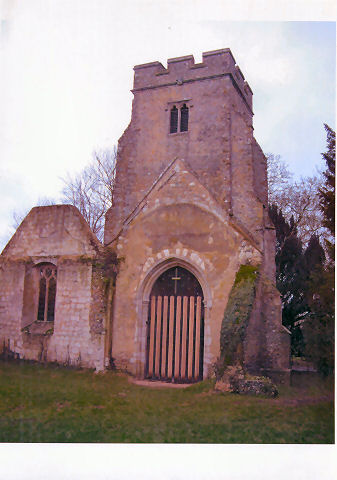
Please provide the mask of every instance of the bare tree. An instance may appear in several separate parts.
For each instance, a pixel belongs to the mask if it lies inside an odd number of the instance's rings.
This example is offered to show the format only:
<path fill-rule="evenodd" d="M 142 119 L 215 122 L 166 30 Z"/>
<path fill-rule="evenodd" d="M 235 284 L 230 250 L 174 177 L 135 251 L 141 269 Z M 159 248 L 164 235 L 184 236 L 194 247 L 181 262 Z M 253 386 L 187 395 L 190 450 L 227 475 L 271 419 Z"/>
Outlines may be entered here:
<path fill-rule="evenodd" d="M 116 147 L 111 149 L 99 150 L 93 152 L 93 159 L 91 163 L 81 171 L 78 175 L 72 176 L 68 174 L 66 178 L 62 180 L 64 184 L 62 191 L 62 197 L 59 203 L 66 203 L 71 204 L 77 207 L 88 223 L 92 230 L 101 241 L 103 240 L 105 214 L 111 205 L 115 180 L 116 154 Z M 13 219 L 12 227 L 16 230 L 23 220 L 27 215 L 30 209 L 19 211 L 14 211 L 12 215 Z M 54 199 L 46 197 L 40 197 L 36 205 L 43 206 L 54 205 L 57 203 Z"/>
<path fill-rule="evenodd" d="M 280 155 L 275 155 L 270 153 L 266 155 L 267 159 L 268 185 L 268 189 L 269 203 L 272 204 L 274 203 L 277 204 L 279 196 L 282 192 L 290 183 L 293 177 L 293 173 L 290 172 L 289 167 L 281 158 Z"/>
<path fill-rule="evenodd" d="M 64 184 L 62 202 L 71 204 L 77 207 L 88 223 L 92 230 L 101 241 L 103 240 L 105 214 L 111 205 L 115 180 L 116 154 L 116 147 L 111 150 L 102 150 L 93 152 L 93 161 L 77 175 L 73 177 L 69 175 L 63 180 Z"/>
<path fill-rule="evenodd" d="M 298 236 L 304 245 L 307 245 L 312 235 L 315 234 L 322 238 L 326 238 L 327 234 L 327 230 L 323 227 L 323 219 L 321 211 L 319 207 L 319 189 L 323 181 L 321 172 L 309 177 L 303 177 L 298 181 L 293 181 L 293 174 L 290 172 L 287 164 L 281 160 L 279 155 L 267 154 L 268 176 L 268 183 L 269 203 L 274 204 L 280 208 L 288 223 L 292 217 L 297 230 Z"/>
<path fill-rule="evenodd" d="M 318 190 L 322 183 L 321 175 L 313 175 L 315 176 L 302 178 L 298 181 L 288 185 L 285 188 L 278 197 L 278 202 L 285 216 L 289 219 L 293 217 L 295 225 L 297 229 L 298 235 L 304 245 L 307 245 L 312 235 L 315 234 L 322 238 L 326 236 L 327 232 L 323 225 L 323 219 L 321 211 L 319 207 L 319 201 Z"/>

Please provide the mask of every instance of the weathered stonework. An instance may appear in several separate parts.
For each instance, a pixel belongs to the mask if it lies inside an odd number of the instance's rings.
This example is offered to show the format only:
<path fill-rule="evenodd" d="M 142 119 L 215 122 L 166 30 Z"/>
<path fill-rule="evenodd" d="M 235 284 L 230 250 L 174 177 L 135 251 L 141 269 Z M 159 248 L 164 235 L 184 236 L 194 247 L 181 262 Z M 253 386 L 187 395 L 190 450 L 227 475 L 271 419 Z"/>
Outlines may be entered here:
<path fill-rule="evenodd" d="M 170 59 L 167 68 L 156 62 L 135 67 L 131 122 L 119 141 L 116 180 L 113 204 L 106 216 L 105 247 L 101 245 L 75 207 L 65 205 L 33 208 L 0 256 L 0 342 L 22 358 L 51 361 L 102 369 L 111 364 L 140 377 L 148 375 L 150 358 L 149 306 L 153 289 L 159 278 L 172 268 L 182 269 L 195 279 L 201 290 L 199 318 L 201 322 L 201 377 L 211 376 L 213 367 L 219 356 L 221 324 L 233 284 L 241 265 L 259 266 L 259 279 L 246 327 L 243 348 L 244 368 L 250 372 L 286 376 L 289 372 L 289 334 L 282 328 L 280 298 L 275 286 L 275 234 L 267 213 L 267 179 L 266 160 L 253 135 L 252 116 L 252 93 L 229 49 L 203 53 L 203 63 L 195 64 L 192 56 Z M 45 288 L 41 279 L 49 266 L 58 270 L 54 312 L 47 302 L 55 292 L 47 275 Z M 111 254 L 123 259 L 118 270 L 102 268 L 102 258 Z M 185 345 L 190 352 L 197 340 L 197 326 Z M 165 342 L 159 334 L 157 320 L 157 350 Z M 183 110 L 188 111 L 188 124 L 183 125 Z M 172 121 L 174 108 L 177 113 L 177 125 Z M 162 365 L 167 360 L 156 350 Z M 40 296 L 44 287 L 48 295 Z M 194 357 L 194 371 L 198 361 Z"/>
<path fill-rule="evenodd" d="M 54 361 L 69 365 L 85 366 L 100 369 L 104 368 L 104 328 L 96 331 L 92 324 L 106 322 L 101 317 L 104 312 L 99 309 L 90 315 L 90 306 L 100 301 L 101 292 L 97 285 L 98 281 L 93 270 L 92 265 L 102 247 L 76 208 L 69 205 L 50 206 L 34 208 L 25 219 L 1 255 L 0 272 L 0 343 L 10 345 L 10 350 L 24 359 Z M 36 321 L 37 316 L 39 289 L 38 266 L 46 263 L 56 266 L 57 272 L 55 311 L 54 321 L 47 322 Z"/>
<path fill-rule="evenodd" d="M 281 303 L 275 287 L 274 234 L 267 212 L 267 182 L 266 159 L 253 136 L 252 117 L 252 93 L 229 49 L 203 53 L 203 63 L 195 64 L 192 56 L 168 60 L 167 68 L 156 62 L 135 67 L 134 96 L 131 122 L 119 142 L 116 181 L 113 204 L 106 217 L 105 243 L 114 247 L 125 260 L 117 279 L 113 316 L 112 349 L 115 364 L 142 377 L 146 372 L 149 300 L 152 288 L 160 274 L 171 267 L 180 266 L 194 274 L 203 289 L 204 301 L 204 376 L 210 373 L 213 365 L 219 355 L 221 323 L 235 276 L 241 265 L 261 265 L 261 278 L 248 325 L 245 343 L 245 362 L 248 369 L 289 372 L 289 339 L 281 324 Z M 184 105 L 189 109 L 188 131 L 170 133 L 170 111 L 174 105 L 178 110 Z"/>

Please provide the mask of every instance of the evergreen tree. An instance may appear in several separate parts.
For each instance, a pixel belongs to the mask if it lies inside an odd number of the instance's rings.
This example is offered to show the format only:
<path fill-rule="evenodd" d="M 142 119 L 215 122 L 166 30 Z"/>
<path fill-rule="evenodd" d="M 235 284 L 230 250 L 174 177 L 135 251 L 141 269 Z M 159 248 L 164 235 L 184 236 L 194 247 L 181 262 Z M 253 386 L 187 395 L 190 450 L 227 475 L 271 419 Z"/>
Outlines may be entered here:
<path fill-rule="evenodd" d="M 328 374 L 334 370 L 334 256 L 335 214 L 335 133 L 329 126 L 325 125 L 327 136 L 327 152 L 322 154 L 327 166 L 324 173 L 325 183 L 318 189 L 319 203 L 323 218 L 320 224 L 330 232 L 330 239 L 325 241 L 325 246 L 329 256 L 328 260 L 317 234 L 312 234 L 305 250 L 299 237 L 294 219 L 288 215 L 288 221 L 279 206 L 273 204 L 269 208 L 269 213 L 276 229 L 276 285 L 280 292 L 282 300 L 282 317 L 283 323 L 291 332 L 291 350 L 293 355 L 304 355 L 314 363 L 320 372 Z"/>
<path fill-rule="evenodd" d="M 308 321 L 304 324 L 303 329 L 306 345 L 305 355 L 314 362 L 320 372 L 326 375 L 334 372 L 334 334 L 335 328 L 334 299 L 334 282 L 335 278 L 334 271 L 335 201 L 335 132 L 325 123 L 325 129 L 327 133 L 327 152 L 322 154 L 328 168 L 324 171 L 325 183 L 319 190 L 320 206 L 324 217 L 323 224 L 330 231 L 331 239 L 325 243 L 330 258 L 324 264 L 324 259 L 317 246 L 317 238 L 311 242 L 311 251 L 308 251 L 306 261 L 315 264 L 314 269 L 311 265 L 311 273 L 308 283 L 308 289 L 307 300 L 310 311 Z"/>
<path fill-rule="evenodd" d="M 303 324 L 303 331 L 305 343 L 305 356 L 312 361 L 320 372 L 326 375 L 333 372 L 334 364 L 334 270 L 330 264 L 325 264 L 325 253 L 317 237 L 313 237 L 310 241 L 305 254 L 307 272 L 306 291 L 306 299 L 308 307 L 308 314 L 306 320 Z"/>
<path fill-rule="evenodd" d="M 327 133 L 327 151 L 322 154 L 327 166 L 326 170 L 323 174 L 325 178 L 325 185 L 319 189 L 320 205 L 324 217 L 323 224 L 330 232 L 333 237 L 335 236 L 335 159 L 336 155 L 335 146 L 335 133 L 326 123 L 324 126 Z"/>
<path fill-rule="evenodd" d="M 317 268 L 324 269 L 325 259 L 326 258 L 324 250 L 320 243 L 319 236 L 313 234 L 310 239 L 307 248 L 304 253 L 305 267 L 307 271 L 308 280 L 311 275 Z"/>
<path fill-rule="evenodd" d="M 306 273 L 303 249 L 301 240 L 297 236 L 297 232 L 292 217 L 289 222 L 285 219 L 281 210 L 275 205 L 269 206 L 269 214 L 275 226 L 276 232 L 276 285 L 281 295 L 282 303 L 282 319 L 283 323 L 291 332 L 291 348 L 293 356 L 303 355 L 304 349 L 301 324 L 308 311 L 308 307 L 306 303 L 305 286 Z"/>

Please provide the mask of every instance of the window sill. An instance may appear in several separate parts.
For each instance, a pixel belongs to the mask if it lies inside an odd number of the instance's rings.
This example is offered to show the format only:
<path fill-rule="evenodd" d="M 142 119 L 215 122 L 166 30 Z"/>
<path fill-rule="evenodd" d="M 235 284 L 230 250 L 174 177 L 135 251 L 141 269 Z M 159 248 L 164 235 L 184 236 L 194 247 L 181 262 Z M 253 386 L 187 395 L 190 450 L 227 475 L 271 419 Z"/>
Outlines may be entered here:
<path fill-rule="evenodd" d="M 189 131 L 184 131 L 186 132 L 181 132 L 169 133 L 168 136 L 176 136 L 185 135 L 189 133 Z"/>
<path fill-rule="evenodd" d="M 54 321 L 40 321 L 38 320 L 27 326 L 22 329 L 23 332 L 32 335 L 39 335 L 43 336 L 52 335 L 54 332 Z"/>

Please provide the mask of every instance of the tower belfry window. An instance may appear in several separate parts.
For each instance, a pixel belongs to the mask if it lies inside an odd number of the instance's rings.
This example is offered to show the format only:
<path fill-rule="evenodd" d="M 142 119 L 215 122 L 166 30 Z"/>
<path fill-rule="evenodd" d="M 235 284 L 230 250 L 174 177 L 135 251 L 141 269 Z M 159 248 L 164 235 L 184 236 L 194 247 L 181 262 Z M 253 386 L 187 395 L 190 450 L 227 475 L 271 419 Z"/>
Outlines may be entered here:
<path fill-rule="evenodd" d="M 174 105 L 170 110 L 170 126 L 169 133 L 188 132 L 189 113 L 189 109 L 185 102 L 181 107 L 181 102 L 179 102 L 178 105 Z"/>
<path fill-rule="evenodd" d="M 180 127 L 180 131 L 183 132 L 188 131 L 188 118 L 189 110 L 185 103 L 180 110 L 181 116 Z"/>
<path fill-rule="evenodd" d="M 178 109 L 175 107 L 177 106 L 173 106 L 171 110 L 170 123 L 170 133 L 176 133 L 178 130 Z"/>

